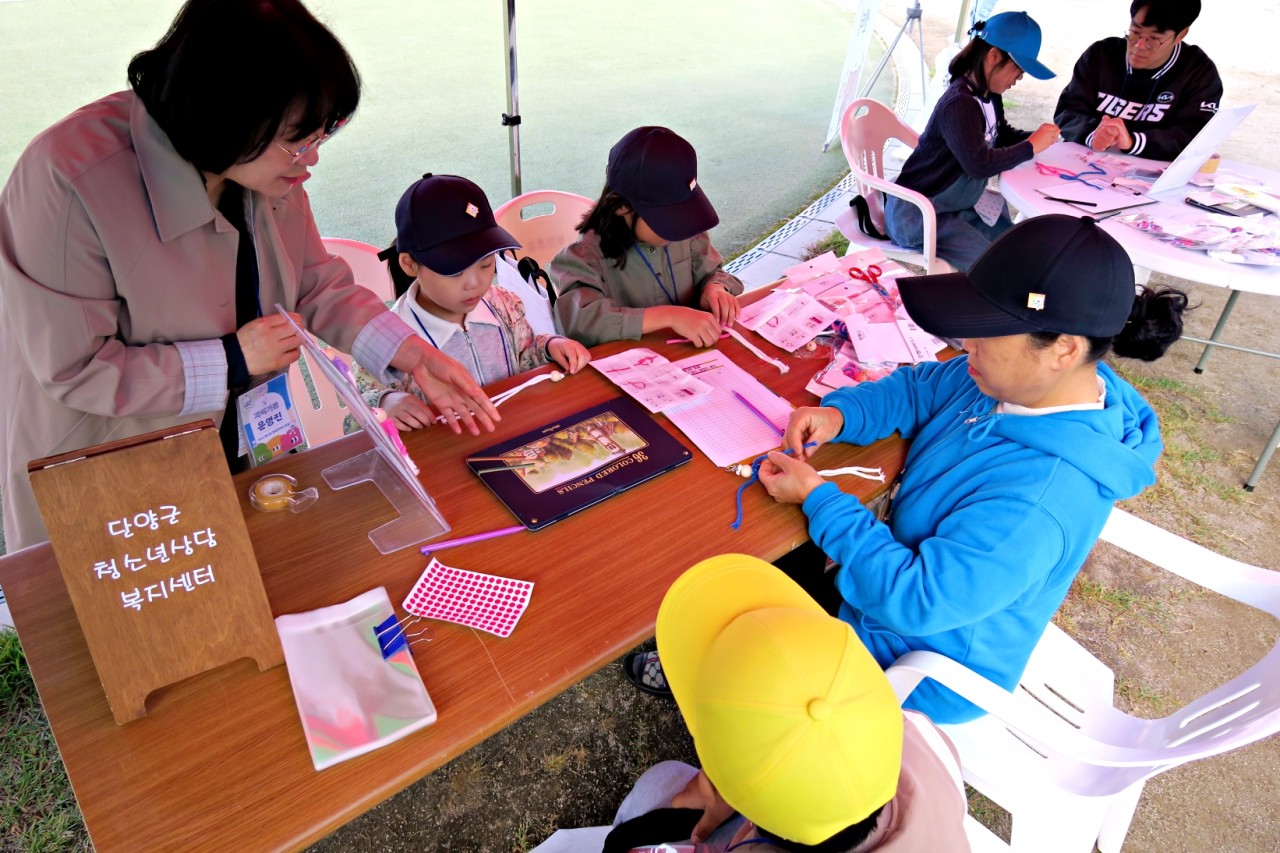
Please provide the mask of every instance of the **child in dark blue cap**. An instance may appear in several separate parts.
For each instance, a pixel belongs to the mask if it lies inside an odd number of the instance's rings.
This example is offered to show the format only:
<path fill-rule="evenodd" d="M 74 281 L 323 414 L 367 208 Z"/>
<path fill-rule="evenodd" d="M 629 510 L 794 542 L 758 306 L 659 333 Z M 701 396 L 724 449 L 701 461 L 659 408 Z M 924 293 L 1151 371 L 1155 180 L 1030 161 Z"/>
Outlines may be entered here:
<path fill-rule="evenodd" d="M 990 243 L 1012 225 L 1007 207 L 997 193 L 984 196 L 988 179 L 1031 158 L 1059 140 L 1058 126 L 1045 122 L 1034 133 L 1013 128 L 1005 120 L 1002 97 L 1026 72 L 1038 79 L 1049 79 L 1056 75 L 1036 59 L 1041 45 L 1041 28 L 1024 12 L 1004 12 L 976 25 L 972 39 L 949 64 L 950 86 L 940 99 L 896 182 L 927 197 L 935 209 L 937 225 L 937 255 L 961 270 L 967 270 Z M 923 243 L 923 221 L 917 206 L 891 195 L 885 202 L 885 223 L 888 236 L 901 247 L 920 248 Z"/>
<path fill-rule="evenodd" d="M 742 282 L 721 268 L 722 258 L 711 244 L 707 231 L 720 221 L 698 182 L 696 152 L 688 142 L 665 127 L 647 126 L 630 131 L 610 151 L 605 186 L 598 201 L 579 226 L 580 238 L 553 258 L 548 271 L 560 294 L 555 307 L 558 325 L 570 336 L 588 345 L 619 339 L 638 339 L 642 334 L 668 328 L 702 347 L 717 342 L 723 328 L 737 318 Z"/>
<path fill-rule="evenodd" d="M 428 342 L 460 362 L 481 386 L 553 361 L 573 374 L 590 361 L 590 355 L 580 343 L 560 335 L 536 335 L 528 322 L 520 296 L 494 285 L 499 252 L 520 247 L 520 243 L 496 223 L 486 195 L 474 182 L 458 176 L 426 174 L 405 191 L 396 208 L 397 240 L 387 257 L 399 298 L 391 309 Z M 382 386 L 362 370 L 359 380 L 369 404 L 383 409 L 401 430 L 427 426 L 433 420 L 412 380 Z"/>

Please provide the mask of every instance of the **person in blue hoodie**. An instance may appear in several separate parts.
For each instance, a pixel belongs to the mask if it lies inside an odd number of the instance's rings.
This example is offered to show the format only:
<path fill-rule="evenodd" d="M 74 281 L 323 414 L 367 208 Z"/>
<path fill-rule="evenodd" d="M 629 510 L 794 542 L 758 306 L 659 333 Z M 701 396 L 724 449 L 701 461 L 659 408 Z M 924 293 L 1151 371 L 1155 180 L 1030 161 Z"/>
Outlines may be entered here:
<path fill-rule="evenodd" d="M 782 445 L 795 456 L 773 451 L 760 470 L 760 479 L 776 500 L 802 505 L 813 541 L 835 562 L 840 617 L 850 623 L 883 667 L 909 651 L 923 648 L 946 655 L 1010 690 L 1016 685 L 1033 649 L 1084 562 L 1116 501 L 1132 497 L 1155 481 L 1154 464 L 1163 447 L 1155 414 L 1137 391 L 1100 360 L 1107 353 L 1153 361 L 1179 336 L 1187 297 L 1182 291 L 1135 288 L 1132 264 L 1121 246 L 1092 220 L 1054 214 L 1024 221 L 999 237 L 968 272 L 900 279 L 903 303 L 916 323 L 934 335 L 962 339 L 967 355 L 899 370 L 881 380 L 831 392 L 819 407 L 801 408 L 792 414 Z M 828 441 L 869 444 L 896 432 L 913 441 L 884 522 L 802 460 Z M 981 709 L 927 680 L 906 704 L 942 724 L 979 717 Z M 820 563 L 812 571 L 823 583 Z"/>

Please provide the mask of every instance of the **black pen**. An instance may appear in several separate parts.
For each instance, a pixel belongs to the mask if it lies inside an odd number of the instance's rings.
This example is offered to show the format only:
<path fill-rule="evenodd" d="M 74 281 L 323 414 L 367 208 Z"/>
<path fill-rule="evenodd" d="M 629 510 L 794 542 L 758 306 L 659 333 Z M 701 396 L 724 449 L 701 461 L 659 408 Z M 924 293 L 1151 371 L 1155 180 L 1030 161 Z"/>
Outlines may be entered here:
<path fill-rule="evenodd" d="M 1092 206 L 1096 208 L 1097 204 L 1093 202 L 1075 200 L 1046 196 L 1047 200 L 1081 206 Z"/>

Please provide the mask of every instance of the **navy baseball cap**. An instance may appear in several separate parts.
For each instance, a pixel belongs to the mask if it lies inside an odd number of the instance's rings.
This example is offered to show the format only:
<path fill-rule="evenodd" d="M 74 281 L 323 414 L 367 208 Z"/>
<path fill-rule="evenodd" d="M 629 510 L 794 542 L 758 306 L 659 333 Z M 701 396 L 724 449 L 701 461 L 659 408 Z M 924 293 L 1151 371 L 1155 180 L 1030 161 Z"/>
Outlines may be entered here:
<path fill-rule="evenodd" d="M 606 176 L 609 187 L 628 202 L 632 208 L 654 232 L 665 240 L 673 242 L 689 239 L 716 226 L 720 219 L 697 181 L 697 154 L 686 140 L 665 127 L 645 126 L 629 132 L 610 150 Z"/>
<path fill-rule="evenodd" d="M 455 175 L 435 175 L 428 173 L 406 190 L 397 204 L 395 218 L 397 228 L 396 251 L 409 253 L 414 260 L 441 275 L 456 275 L 487 256 L 503 250 L 520 248 L 521 244 L 504 229 L 498 226 L 484 192 L 470 180 Z"/>
<path fill-rule="evenodd" d="M 977 33 L 987 43 L 1005 51 L 1023 71 L 1038 79 L 1049 79 L 1055 77 L 1055 73 L 1039 62 L 1037 58 L 1042 39 L 1040 26 L 1025 12 L 1004 12 L 989 18 Z"/>
<path fill-rule="evenodd" d="M 898 278 L 899 291 L 908 314 L 921 328 L 938 337 L 983 338 L 1038 332 L 1052 332 L 1093 337 L 1110 337 L 1120 332 L 1128 320 L 1137 296 L 1132 262 L 1121 245 L 1091 218 L 1054 214 L 1024 220 L 999 236 L 967 272 Z"/>

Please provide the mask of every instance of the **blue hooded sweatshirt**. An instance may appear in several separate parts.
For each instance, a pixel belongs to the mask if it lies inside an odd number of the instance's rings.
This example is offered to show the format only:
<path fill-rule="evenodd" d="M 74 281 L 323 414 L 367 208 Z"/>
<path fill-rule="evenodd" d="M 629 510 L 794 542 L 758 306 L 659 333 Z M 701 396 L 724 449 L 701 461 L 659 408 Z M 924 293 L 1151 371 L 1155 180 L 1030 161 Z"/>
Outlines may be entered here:
<path fill-rule="evenodd" d="M 1096 369 L 1105 386 L 1105 408 L 1031 416 L 996 413 L 997 402 L 980 391 L 967 372 L 968 356 L 899 370 L 882 380 L 832 392 L 821 401 L 842 411 L 845 425 L 835 441 L 865 445 L 897 432 L 913 441 L 887 525 L 830 482 L 817 487 L 803 503 L 813 540 L 839 565 L 835 582 L 844 600 L 840 616 L 852 625 L 878 662 L 887 667 L 908 651 L 922 649 L 939 652 L 1010 690 L 1016 685 L 1035 646 L 1093 546 L 1115 501 L 1130 498 L 1155 481 L 1153 465 L 1162 449 L 1155 413 L 1135 389 L 1100 362 Z M 905 704 L 942 723 L 967 721 L 982 711 L 931 680 L 924 680 Z"/>

